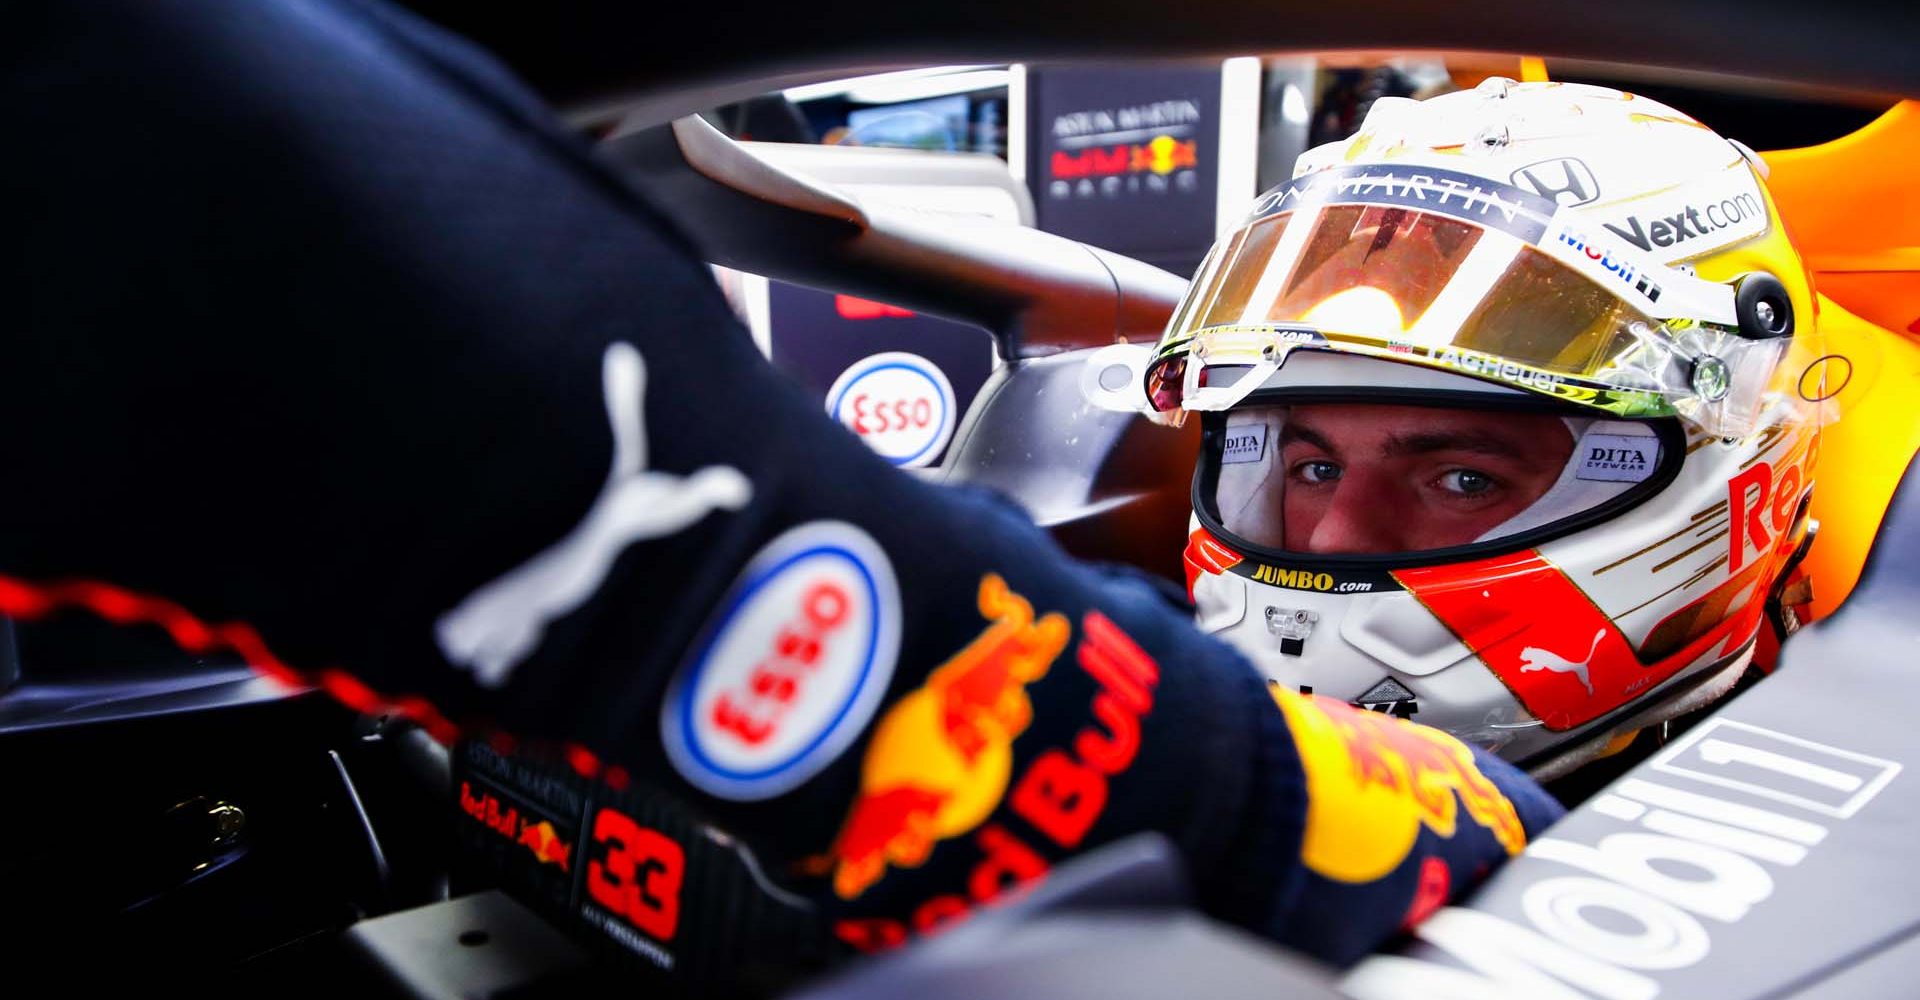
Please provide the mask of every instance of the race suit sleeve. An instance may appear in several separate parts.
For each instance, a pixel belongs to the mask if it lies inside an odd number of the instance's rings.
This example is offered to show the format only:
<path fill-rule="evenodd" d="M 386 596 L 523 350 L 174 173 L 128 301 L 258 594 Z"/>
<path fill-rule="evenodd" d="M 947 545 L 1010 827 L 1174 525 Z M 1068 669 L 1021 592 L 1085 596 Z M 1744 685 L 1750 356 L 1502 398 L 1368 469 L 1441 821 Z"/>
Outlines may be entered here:
<path fill-rule="evenodd" d="M 442 732 L 494 730 L 565 740 L 684 797 L 753 845 L 771 871 L 850 921 L 889 921 L 910 931 L 989 900 L 1075 853 L 1140 830 L 1160 831 L 1177 844 L 1212 912 L 1334 961 L 1349 962 L 1519 849 L 1559 808 L 1520 773 L 1435 731 L 1268 688 L 1236 653 L 1199 633 L 1147 585 L 1080 567 L 1007 505 L 917 481 L 884 464 L 773 371 L 732 316 L 693 246 L 488 58 L 400 12 L 355 0 L 29 2 L 0 41 L 0 116 L 10 135 L 0 174 L 13 256 L 0 272 L 0 405 L 8 483 L 0 498 L 0 611 L 24 619 L 85 612 L 167 632 L 189 651 L 230 650 L 274 674 L 320 685 L 358 707 L 397 705 Z"/>

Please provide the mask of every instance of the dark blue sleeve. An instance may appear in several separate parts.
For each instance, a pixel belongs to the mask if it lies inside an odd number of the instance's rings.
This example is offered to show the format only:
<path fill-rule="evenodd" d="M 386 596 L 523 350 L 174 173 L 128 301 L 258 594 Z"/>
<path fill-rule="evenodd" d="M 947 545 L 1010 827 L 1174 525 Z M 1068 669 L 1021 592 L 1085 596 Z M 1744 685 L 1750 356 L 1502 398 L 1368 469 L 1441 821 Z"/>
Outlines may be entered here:
<path fill-rule="evenodd" d="M 79 609 L 166 629 L 188 649 L 237 651 L 266 671 L 317 683 L 359 707 L 395 703 L 443 732 L 491 728 L 570 741 L 614 766 L 672 789 L 754 844 L 773 873 L 830 904 L 849 940 L 888 944 L 962 915 L 1074 853 L 1143 829 L 1165 832 L 1188 858 L 1204 902 L 1219 915 L 1343 961 L 1395 932 L 1410 911 L 1464 887 L 1555 814 L 1527 779 L 1432 731 L 1270 692 L 1238 655 L 1198 633 L 1152 584 L 1079 566 L 1006 504 L 917 482 L 878 460 L 773 372 L 732 317 L 690 244 L 483 56 L 389 9 L 345 0 L 209 5 L 173 0 L 121 0 L 84 5 L 29 2 L 0 46 L 0 116 L 10 131 L 0 176 L 15 256 L 0 272 L 0 404 L 10 485 L 0 493 L 0 611 L 29 619 Z"/>

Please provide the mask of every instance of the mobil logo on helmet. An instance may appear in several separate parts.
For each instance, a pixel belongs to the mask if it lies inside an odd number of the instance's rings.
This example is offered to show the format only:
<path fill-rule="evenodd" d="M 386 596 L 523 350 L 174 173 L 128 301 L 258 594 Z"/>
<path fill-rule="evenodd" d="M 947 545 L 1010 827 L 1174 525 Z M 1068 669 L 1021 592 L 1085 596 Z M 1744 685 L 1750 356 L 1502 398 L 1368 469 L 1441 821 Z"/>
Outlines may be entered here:
<path fill-rule="evenodd" d="M 1561 222 L 1551 244 L 1564 247 L 1572 251 L 1567 257 L 1591 271 L 1609 275 L 1631 288 L 1648 302 L 1657 302 L 1662 294 L 1661 286 L 1640 270 L 1623 249 L 1606 245 L 1605 241 L 1580 229 L 1569 222 Z"/>
<path fill-rule="evenodd" d="M 826 406 L 829 414 L 892 464 L 903 467 L 924 467 L 936 461 L 952 436 L 957 416 L 957 400 L 951 384 L 939 367 L 924 357 L 906 352 L 887 352 L 866 357 L 846 369 L 828 390 Z"/>

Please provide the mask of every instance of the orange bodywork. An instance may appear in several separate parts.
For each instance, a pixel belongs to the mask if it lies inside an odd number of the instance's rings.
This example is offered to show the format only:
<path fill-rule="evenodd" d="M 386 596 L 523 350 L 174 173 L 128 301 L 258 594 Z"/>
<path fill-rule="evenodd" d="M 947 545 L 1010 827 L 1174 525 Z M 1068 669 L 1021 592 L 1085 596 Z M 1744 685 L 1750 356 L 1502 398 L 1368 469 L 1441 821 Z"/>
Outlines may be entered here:
<path fill-rule="evenodd" d="M 1829 370 L 1829 385 L 1847 379 L 1833 399 L 1836 421 L 1824 429 L 1811 513 L 1820 523 L 1820 536 L 1808 555 L 1816 618 L 1830 614 L 1853 588 L 1894 490 L 1920 444 L 1920 198 L 1913 197 L 1911 171 L 1920 154 L 1920 102 L 1903 101 L 1857 132 L 1818 146 L 1764 153 L 1769 189 L 1819 292 L 1818 321 L 1826 352 L 1843 357 Z"/>
<path fill-rule="evenodd" d="M 1902 101 L 1862 129 L 1818 146 L 1763 153 L 1770 170 L 1767 184 L 1820 291 L 1860 318 L 1901 335 L 1920 335 L 1920 198 L 1913 197 L 1912 169 L 1920 150 L 1920 101 Z"/>

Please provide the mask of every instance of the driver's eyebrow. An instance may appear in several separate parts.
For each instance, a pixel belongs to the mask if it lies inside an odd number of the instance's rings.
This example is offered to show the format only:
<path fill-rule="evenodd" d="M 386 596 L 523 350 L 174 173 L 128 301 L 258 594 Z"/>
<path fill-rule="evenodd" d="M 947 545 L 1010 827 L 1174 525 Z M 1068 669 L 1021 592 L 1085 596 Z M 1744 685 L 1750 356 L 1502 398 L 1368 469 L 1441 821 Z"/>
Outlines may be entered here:
<path fill-rule="evenodd" d="M 1481 431 L 1434 431 L 1390 436 L 1382 450 L 1383 455 L 1393 457 L 1419 455 L 1445 451 L 1463 451 L 1521 459 L 1526 457 L 1521 449 L 1505 437 Z"/>
<path fill-rule="evenodd" d="M 1279 437 L 1280 446 L 1297 441 L 1301 441 L 1329 454 L 1337 454 L 1337 451 L 1325 437 L 1310 428 L 1291 421 L 1283 424 Z"/>

